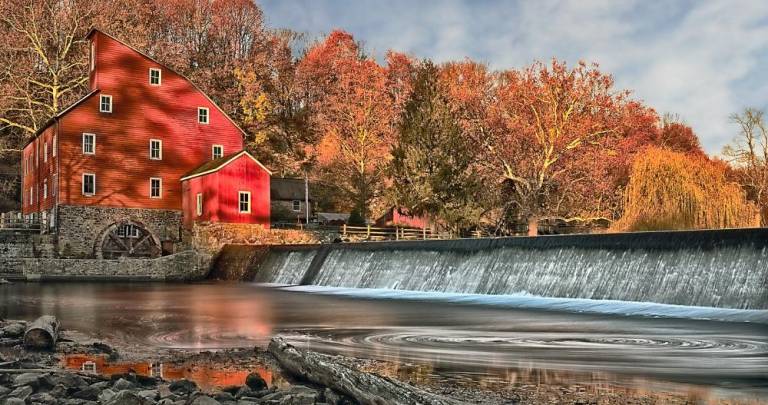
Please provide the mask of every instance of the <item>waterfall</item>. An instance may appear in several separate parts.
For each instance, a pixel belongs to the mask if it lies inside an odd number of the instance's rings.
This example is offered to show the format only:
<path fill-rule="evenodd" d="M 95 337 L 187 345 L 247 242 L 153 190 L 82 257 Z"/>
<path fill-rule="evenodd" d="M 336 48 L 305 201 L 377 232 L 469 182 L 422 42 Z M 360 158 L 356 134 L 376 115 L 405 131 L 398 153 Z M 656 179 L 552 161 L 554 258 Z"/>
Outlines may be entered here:
<path fill-rule="evenodd" d="M 439 241 L 387 242 L 324 245 L 313 247 L 272 247 L 267 258 L 254 266 L 255 281 L 353 288 L 371 288 L 434 292 L 478 294 L 527 294 L 545 297 L 614 300 L 739 309 L 768 309 L 768 228 L 735 230 L 660 232 L 590 235 L 579 235 Z"/>

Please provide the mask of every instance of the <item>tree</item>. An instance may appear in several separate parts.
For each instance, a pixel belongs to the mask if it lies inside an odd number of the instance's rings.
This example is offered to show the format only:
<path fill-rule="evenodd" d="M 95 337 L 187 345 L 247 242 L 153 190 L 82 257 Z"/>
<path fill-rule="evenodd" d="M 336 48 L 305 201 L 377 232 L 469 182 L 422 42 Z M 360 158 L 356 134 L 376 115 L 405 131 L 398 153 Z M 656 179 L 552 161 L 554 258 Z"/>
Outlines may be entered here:
<path fill-rule="evenodd" d="M 765 123 L 764 111 L 752 108 L 746 108 L 742 114 L 733 114 L 730 119 L 739 126 L 740 132 L 733 142 L 724 148 L 723 153 L 735 167 L 737 179 L 747 193 L 747 197 L 759 207 L 761 214 L 761 226 L 768 226 L 768 128 Z"/>
<path fill-rule="evenodd" d="M 482 211 L 477 201 L 481 189 L 478 177 L 473 169 L 476 153 L 469 139 L 463 136 L 463 131 L 451 110 L 446 93 L 439 80 L 439 70 L 431 61 L 424 61 L 414 72 L 412 93 L 404 108 L 400 122 L 398 139 L 392 151 L 393 159 L 391 163 L 392 187 L 392 200 L 397 209 L 405 208 L 409 214 L 424 215 L 450 225 L 456 230 L 477 224 Z"/>
<path fill-rule="evenodd" d="M 633 231 L 746 227 L 759 225 L 759 215 L 756 207 L 745 199 L 744 193 L 737 183 L 731 182 L 726 178 L 726 165 L 709 159 L 703 156 L 695 156 L 660 148 L 651 148 L 638 156 L 632 167 L 631 179 L 626 192 L 626 209 L 623 218 L 615 225 L 616 229 Z"/>
<path fill-rule="evenodd" d="M 706 155 L 702 148 L 699 140 L 691 127 L 687 125 L 678 117 L 674 115 L 664 114 L 661 125 L 660 138 L 657 145 L 673 151 L 691 154 L 691 155 L 704 156 Z"/>
<path fill-rule="evenodd" d="M 317 147 L 318 161 L 327 183 L 336 185 L 344 199 L 357 209 L 367 218 L 371 216 L 371 204 L 381 196 L 384 186 L 385 169 L 390 158 L 389 148 L 394 138 L 395 123 L 402 103 L 393 97 L 390 87 L 391 69 L 380 66 L 373 60 L 363 55 L 359 46 L 349 33 L 334 30 L 324 41 L 313 46 L 299 63 L 297 74 L 305 85 L 305 99 L 312 113 L 312 124 L 321 137 Z"/>

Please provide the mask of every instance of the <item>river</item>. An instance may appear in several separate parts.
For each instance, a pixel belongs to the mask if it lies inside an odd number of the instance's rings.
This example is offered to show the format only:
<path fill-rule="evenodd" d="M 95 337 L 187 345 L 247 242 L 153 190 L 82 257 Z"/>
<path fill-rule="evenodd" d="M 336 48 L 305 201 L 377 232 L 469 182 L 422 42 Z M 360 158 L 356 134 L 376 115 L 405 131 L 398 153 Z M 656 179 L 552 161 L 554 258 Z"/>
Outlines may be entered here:
<path fill-rule="evenodd" d="M 375 290 L 346 290 L 317 287 L 281 287 L 244 283 L 169 284 L 19 283 L 0 286 L 0 313 L 1 317 L 30 319 L 42 314 L 56 314 L 65 328 L 100 338 L 112 339 L 138 346 L 202 350 L 265 345 L 271 336 L 282 333 L 301 346 L 321 351 L 412 365 L 429 377 L 517 383 L 546 378 L 551 382 L 640 386 L 646 389 L 704 390 L 718 396 L 768 399 L 768 316 L 765 311 L 721 310 L 720 319 L 742 319 L 736 322 L 690 318 L 690 314 L 717 319 L 719 314 L 681 307 L 657 308 L 653 317 L 641 303 L 635 306 L 647 312 L 637 316 L 631 304 L 621 306 L 629 311 L 603 311 L 597 301 L 565 300 L 498 298 L 488 302 L 466 295 L 388 294 Z"/>

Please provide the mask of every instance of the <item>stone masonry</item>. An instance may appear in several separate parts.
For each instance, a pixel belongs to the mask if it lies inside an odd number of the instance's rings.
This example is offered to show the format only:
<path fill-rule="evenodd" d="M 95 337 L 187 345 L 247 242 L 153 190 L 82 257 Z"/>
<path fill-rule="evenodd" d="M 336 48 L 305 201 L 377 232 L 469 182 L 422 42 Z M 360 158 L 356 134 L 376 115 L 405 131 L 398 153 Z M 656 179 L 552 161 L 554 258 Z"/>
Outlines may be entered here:
<path fill-rule="evenodd" d="M 88 206 L 72 206 L 62 205 L 58 208 L 57 223 L 57 236 L 58 252 L 61 257 L 78 258 L 96 257 L 104 234 L 112 225 L 128 221 L 141 225 L 148 230 L 163 243 L 174 243 L 174 251 L 180 251 L 182 216 L 181 211 L 171 210 L 142 209 Z"/>

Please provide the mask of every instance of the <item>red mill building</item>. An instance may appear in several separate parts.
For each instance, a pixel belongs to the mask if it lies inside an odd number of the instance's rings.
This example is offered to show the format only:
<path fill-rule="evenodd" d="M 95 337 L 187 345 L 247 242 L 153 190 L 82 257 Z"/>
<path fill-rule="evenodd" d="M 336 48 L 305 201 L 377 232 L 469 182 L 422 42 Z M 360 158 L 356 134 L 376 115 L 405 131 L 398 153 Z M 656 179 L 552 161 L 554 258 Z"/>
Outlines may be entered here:
<path fill-rule="evenodd" d="M 28 218 L 40 219 L 57 239 L 59 253 L 63 256 L 94 257 L 154 257 L 179 250 L 184 223 L 189 227 L 196 222 L 254 223 L 269 227 L 269 171 L 243 148 L 243 131 L 207 96 L 186 78 L 131 47 L 98 30 L 91 30 L 87 37 L 90 41 L 89 93 L 48 121 L 24 149 L 22 165 L 23 185 L 22 212 Z"/>

